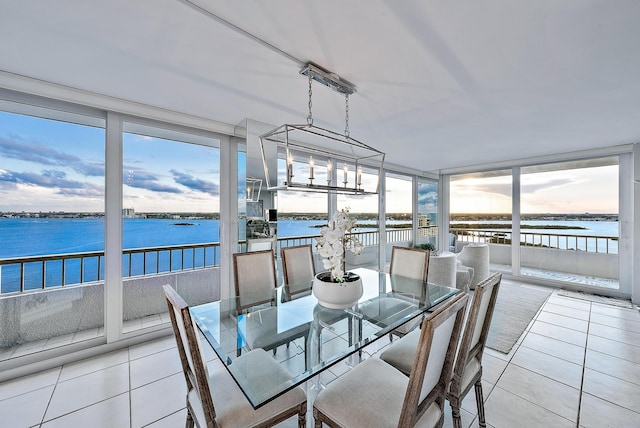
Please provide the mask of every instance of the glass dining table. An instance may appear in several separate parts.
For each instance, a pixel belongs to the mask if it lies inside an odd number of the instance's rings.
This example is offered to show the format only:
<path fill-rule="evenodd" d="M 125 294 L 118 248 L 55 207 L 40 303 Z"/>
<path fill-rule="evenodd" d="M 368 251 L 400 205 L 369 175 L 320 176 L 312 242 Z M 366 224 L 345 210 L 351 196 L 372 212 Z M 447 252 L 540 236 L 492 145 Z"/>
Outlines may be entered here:
<path fill-rule="evenodd" d="M 194 306 L 190 310 L 195 322 L 250 403 L 256 409 L 297 386 L 313 378 L 347 357 L 356 358 L 364 347 L 383 337 L 395 329 L 429 312 L 432 308 L 458 293 L 456 289 L 364 268 L 351 270 L 361 277 L 364 291 L 362 297 L 353 306 L 346 309 L 329 309 L 321 306 L 311 292 L 312 282 L 278 287 L 268 294 L 243 295 L 241 303 L 235 298 Z M 292 376 L 279 382 L 264 382 L 264 377 L 259 369 L 248 364 L 233 364 L 243 355 L 258 347 L 273 353 L 275 357 Z"/>

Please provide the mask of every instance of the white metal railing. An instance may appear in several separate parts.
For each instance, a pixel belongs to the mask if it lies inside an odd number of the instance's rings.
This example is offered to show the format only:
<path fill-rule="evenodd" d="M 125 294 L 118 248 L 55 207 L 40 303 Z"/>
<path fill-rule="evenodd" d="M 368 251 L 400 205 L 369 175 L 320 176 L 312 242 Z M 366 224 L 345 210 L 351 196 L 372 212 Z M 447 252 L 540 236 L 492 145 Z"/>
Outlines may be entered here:
<path fill-rule="evenodd" d="M 582 235 L 549 233 L 537 232 L 520 232 L 520 243 L 527 246 L 532 246 L 566 250 L 571 250 L 610 254 L 617 254 L 618 246 L 617 247 L 618 237 L 610 236 Z M 456 240 L 465 242 L 488 243 L 510 245 L 512 241 L 512 231 L 503 231 L 472 229 L 451 228 L 450 232 L 456 235 Z"/>

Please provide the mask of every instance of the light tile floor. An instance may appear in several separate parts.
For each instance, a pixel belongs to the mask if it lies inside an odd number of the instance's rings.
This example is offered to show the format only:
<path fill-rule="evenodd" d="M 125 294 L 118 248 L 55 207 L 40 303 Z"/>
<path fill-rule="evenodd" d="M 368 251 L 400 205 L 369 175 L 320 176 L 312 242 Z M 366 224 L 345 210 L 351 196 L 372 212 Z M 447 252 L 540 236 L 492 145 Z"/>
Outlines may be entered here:
<path fill-rule="evenodd" d="M 490 427 L 640 427 L 640 315 L 638 311 L 561 296 L 553 292 L 509 354 L 503 354 L 489 349 L 485 352 L 483 384 L 487 421 Z M 27 427 L 183 427 L 185 419 L 185 385 L 173 336 L 163 338 L 0 384 L 0 425 L 14 428 Z M 462 416 L 463 426 L 477 426 L 475 399 L 471 391 L 463 403 Z M 348 364 L 341 364 L 322 374 L 321 381 L 326 384 L 349 370 Z M 365 357 L 375 356 L 389 342 L 384 342 L 366 350 Z M 445 427 L 452 426 L 450 410 L 446 407 Z M 284 427 L 297 427 L 295 418 L 280 424 Z M 209 351 L 208 359 L 214 358 L 213 352 Z M 309 413 L 308 424 L 313 426 Z"/>

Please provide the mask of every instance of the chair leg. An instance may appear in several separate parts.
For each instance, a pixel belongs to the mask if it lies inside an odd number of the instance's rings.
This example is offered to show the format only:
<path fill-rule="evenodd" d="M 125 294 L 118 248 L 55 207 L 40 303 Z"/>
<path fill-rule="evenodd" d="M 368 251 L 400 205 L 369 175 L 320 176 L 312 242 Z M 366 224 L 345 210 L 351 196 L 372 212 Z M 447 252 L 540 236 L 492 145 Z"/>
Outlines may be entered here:
<path fill-rule="evenodd" d="M 306 405 L 304 411 L 300 411 L 298 418 L 298 428 L 306 428 Z"/>
<path fill-rule="evenodd" d="M 455 428 L 462 428 L 460 409 L 460 407 L 458 406 L 454 406 L 454 405 L 450 403 L 452 412 L 452 416 L 453 426 Z"/>
<path fill-rule="evenodd" d="M 186 421 L 185 428 L 194 428 L 194 421 L 190 411 L 187 408 L 187 416 Z"/>
<path fill-rule="evenodd" d="M 314 406 L 313 410 L 314 424 L 314 428 L 322 428 L 322 421 L 320 420 L 320 416 L 318 412 Z"/>
<path fill-rule="evenodd" d="M 474 386 L 475 390 L 476 400 L 478 415 L 479 427 L 486 427 L 485 413 L 484 410 L 483 392 L 482 388 L 481 379 L 478 379 Z"/>

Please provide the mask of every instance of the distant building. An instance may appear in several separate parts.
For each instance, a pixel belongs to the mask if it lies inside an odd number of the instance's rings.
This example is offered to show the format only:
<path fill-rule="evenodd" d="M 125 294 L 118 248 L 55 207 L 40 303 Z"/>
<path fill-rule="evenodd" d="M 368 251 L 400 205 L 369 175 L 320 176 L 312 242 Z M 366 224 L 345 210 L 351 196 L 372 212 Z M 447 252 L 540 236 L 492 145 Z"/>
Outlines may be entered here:
<path fill-rule="evenodd" d="M 125 218 L 135 218 L 135 209 L 133 208 L 123 208 L 122 211 L 122 217 Z"/>
<path fill-rule="evenodd" d="M 437 225 L 432 224 L 429 217 L 426 215 L 418 215 L 418 237 L 429 237 L 436 236 L 438 232 Z"/>

